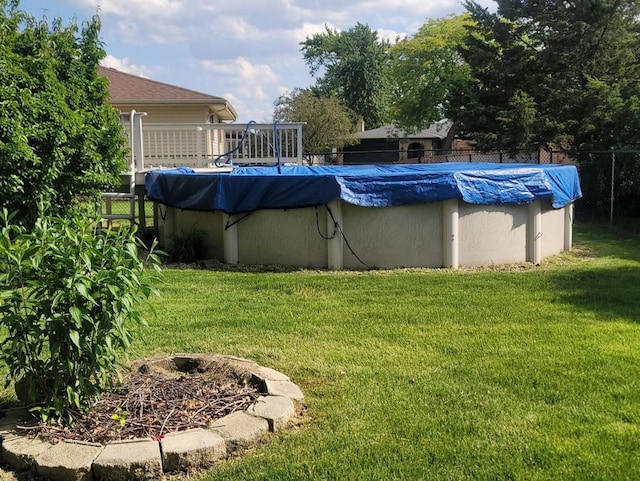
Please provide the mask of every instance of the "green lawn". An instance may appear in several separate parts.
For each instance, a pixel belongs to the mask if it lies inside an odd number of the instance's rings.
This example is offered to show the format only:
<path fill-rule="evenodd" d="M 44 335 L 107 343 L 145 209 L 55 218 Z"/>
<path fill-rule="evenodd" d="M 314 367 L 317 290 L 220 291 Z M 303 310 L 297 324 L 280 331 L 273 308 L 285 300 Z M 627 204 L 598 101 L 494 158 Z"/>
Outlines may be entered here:
<path fill-rule="evenodd" d="M 359 273 L 312 272 L 256 273 L 167 270 L 161 298 L 153 300 L 157 315 L 134 345 L 134 358 L 160 352 L 221 352 L 249 358 L 289 374 L 306 394 L 306 423 L 237 459 L 227 461 L 201 477 L 208 480 L 321 479 L 351 480 L 430 479 L 508 480 L 513 479 L 638 479 L 640 475 L 640 245 L 638 238 L 614 238 L 601 229 L 595 228 L 576 233 L 577 254 L 565 255 L 539 269 L 452 271 L 418 270 Z"/>
<path fill-rule="evenodd" d="M 136 358 L 158 353 L 185 352 L 217 352 L 246 357 L 288 374 L 306 395 L 304 422 L 241 456 L 224 462 L 208 472 L 188 476 L 194 480 L 613 480 L 640 480 L 640 238 L 610 235 L 605 228 L 578 229 L 575 252 L 546 262 L 541 268 L 482 269 L 465 271 L 411 270 L 368 272 L 324 272 L 308 271 L 251 273 L 166 269 L 160 298 L 153 299 L 156 315 L 149 315 L 150 326 L 139 333 L 130 356 Z"/>

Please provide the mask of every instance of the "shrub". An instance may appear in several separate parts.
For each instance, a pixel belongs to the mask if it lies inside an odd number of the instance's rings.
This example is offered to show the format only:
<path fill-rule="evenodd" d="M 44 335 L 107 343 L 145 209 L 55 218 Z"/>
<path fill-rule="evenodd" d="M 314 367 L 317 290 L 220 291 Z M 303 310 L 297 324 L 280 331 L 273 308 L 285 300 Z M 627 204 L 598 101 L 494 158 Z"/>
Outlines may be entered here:
<path fill-rule="evenodd" d="M 159 260 L 152 247 L 145 261 L 139 257 L 139 243 L 135 236 L 135 229 L 103 230 L 96 219 L 79 215 L 66 219 L 53 217 L 37 219 L 31 231 L 16 223 L 6 209 L 0 215 L 0 288 L 0 321 L 6 330 L 6 337 L 1 344 L 0 359 L 7 364 L 9 371 L 7 382 L 16 381 L 16 391 L 23 401 L 34 405 L 33 409 L 47 422 L 72 422 L 72 411 L 87 407 L 102 391 L 110 386 L 117 374 L 117 355 L 131 344 L 133 325 L 145 325 L 139 307 L 155 291 L 151 283 L 160 275 Z M 152 274 L 144 274 L 145 264 L 153 269 Z"/>
<path fill-rule="evenodd" d="M 73 20 L 65 26 L 60 18 L 50 22 L 45 18 L 38 20 L 18 9 L 18 0 L 0 0 L 0 207 L 19 212 L 13 221 L 31 227 L 39 214 L 38 207 L 40 203 L 59 213 L 67 211 L 81 194 L 97 198 L 101 192 L 108 191 L 119 185 L 120 175 L 125 169 L 125 142 L 117 111 L 108 102 L 108 81 L 98 75 L 98 63 L 106 54 L 99 39 L 100 20 L 97 16 L 80 24 Z"/>

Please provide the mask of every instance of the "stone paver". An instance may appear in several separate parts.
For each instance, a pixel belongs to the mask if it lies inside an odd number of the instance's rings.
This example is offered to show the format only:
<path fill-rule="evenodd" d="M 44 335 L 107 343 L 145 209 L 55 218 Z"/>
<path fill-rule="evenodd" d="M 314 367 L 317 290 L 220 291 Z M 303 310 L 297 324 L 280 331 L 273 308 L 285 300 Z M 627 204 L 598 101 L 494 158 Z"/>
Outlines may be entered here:
<path fill-rule="evenodd" d="M 54 444 L 24 435 L 9 435 L 3 438 L 2 447 L 2 460 L 15 469 L 19 471 L 27 470 L 35 467 L 35 458 L 51 448 Z"/>
<path fill-rule="evenodd" d="M 57 481 L 92 481 L 93 479 L 91 468 L 93 462 L 103 449 L 102 445 L 98 444 L 75 442 L 60 442 L 39 455 L 35 458 L 36 468 L 38 475 L 44 478 Z"/>
<path fill-rule="evenodd" d="M 163 468 L 165 472 L 170 471 L 184 471 L 194 468 L 201 468 L 206 467 L 225 457 L 227 453 L 225 440 L 219 435 L 211 431 L 200 429 L 192 429 L 187 431 L 177 432 L 167 434 L 161 441 Z"/>
<path fill-rule="evenodd" d="M 276 381 L 290 381 L 290 378 L 286 375 L 280 372 L 273 369 L 261 366 L 256 367 L 258 368 L 251 369 L 251 372 L 254 376 L 263 381 L 269 380 Z"/>
<path fill-rule="evenodd" d="M 295 407 L 291 398 L 282 396 L 267 396 L 258 398 L 255 403 L 248 407 L 246 412 L 251 415 L 257 416 L 266 419 L 269 424 L 269 429 L 273 432 L 285 426 L 295 414 Z"/>
<path fill-rule="evenodd" d="M 93 474 L 95 480 L 116 481 L 145 480 L 158 480 L 162 474 L 162 468 L 159 443 L 150 439 L 146 440 L 118 441 L 107 444 L 95 460 L 93 464 Z"/>
<path fill-rule="evenodd" d="M 237 411 L 222 418 L 214 422 L 211 429 L 225 439 L 229 447 L 233 449 L 241 447 L 248 447 L 256 443 L 265 434 L 269 431 L 268 420 L 261 418 L 252 416 L 242 411 Z"/>
<path fill-rule="evenodd" d="M 301 401 L 305 398 L 298 386 L 290 381 L 275 381 L 267 379 L 265 383 L 266 390 L 269 395 L 278 396 L 284 396 L 299 401 Z"/>
<path fill-rule="evenodd" d="M 0 459 L 17 471 L 35 469 L 40 477 L 55 481 L 107 481 L 152 480 L 161 479 L 164 472 L 206 467 L 225 457 L 234 449 L 248 447 L 256 443 L 267 433 L 282 428 L 294 417 L 296 412 L 294 400 L 301 401 L 304 397 L 298 386 L 284 374 L 246 359 L 222 355 L 194 355 L 195 370 L 206 366 L 207 362 L 223 362 L 239 369 L 243 376 L 249 376 L 263 392 L 262 396 L 245 411 L 238 411 L 216 421 L 209 430 L 197 429 L 167 434 L 159 442 L 150 438 L 111 442 L 105 446 L 73 441 L 64 441 L 55 444 L 30 437 L 29 431 L 16 428 L 28 419 L 24 410 L 9 411 L 5 417 L 0 419 Z M 158 364 L 158 368 L 178 362 L 191 369 L 189 354 L 158 358 L 148 362 Z"/>

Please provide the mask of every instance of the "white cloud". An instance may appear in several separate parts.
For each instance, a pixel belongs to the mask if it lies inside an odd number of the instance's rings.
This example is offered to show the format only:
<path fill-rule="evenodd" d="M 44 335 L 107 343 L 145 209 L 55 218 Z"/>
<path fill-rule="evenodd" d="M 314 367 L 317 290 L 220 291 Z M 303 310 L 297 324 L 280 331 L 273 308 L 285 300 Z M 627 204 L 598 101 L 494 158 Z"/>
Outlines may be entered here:
<path fill-rule="evenodd" d="M 227 92 L 222 96 L 231 103 L 239 114 L 238 123 L 245 123 L 251 120 L 260 123 L 268 123 L 272 122 L 273 116 L 273 106 L 271 102 L 257 102 L 253 100 L 248 101 L 248 100 L 231 92 Z"/>
<path fill-rule="evenodd" d="M 237 78 L 239 81 L 250 84 L 260 83 L 261 84 L 277 83 L 280 77 L 273 71 L 269 65 L 263 64 L 251 64 L 246 58 L 239 57 L 230 62 L 226 62 L 211 60 L 205 60 L 201 62 L 202 67 L 206 70 L 219 74 L 225 75 Z"/>
<path fill-rule="evenodd" d="M 131 16 L 134 14 L 144 14 L 152 16 L 157 16 L 159 15 L 167 17 L 174 16 L 187 7 L 183 0 L 81 0 L 76 2 L 97 10 L 102 14 L 112 14 L 120 16 Z"/>
<path fill-rule="evenodd" d="M 291 90 L 289 87 L 282 85 L 281 85 L 277 87 L 278 97 L 285 95 L 291 92 Z"/>
<path fill-rule="evenodd" d="M 142 77 L 149 78 L 152 72 L 152 69 L 146 66 L 131 63 L 130 59 L 125 57 L 123 58 L 118 58 L 112 55 L 108 55 L 100 62 L 102 66 L 112 68 Z"/>
<path fill-rule="evenodd" d="M 271 120 L 274 100 L 278 97 L 281 83 L 280 78 L 268 64 L 253 64 L 243 57 L 239 57 L 230 61 L 205 60 L 201 62 L 201 68 L 210 73 L 211 77 L 216 79 L 217 85 L 226 92 L 223 96 L 230 101 L 238 113 L 240 122 L 251 119 L 261 122 Z"/>
<path fill-rule="evenodd" d="M 226 28 L 222 36 L 224 37 L 242 40 L 256 40 L 264 37 L 266 29 L 257 26 L 252 24 L 240 17 L 234 16 L 223 16 L 218 19 L 221 25 L 227 25 L 230 27 Z"/>
<path fill-rule="evenodd" d="M 460 9 L 458 0 L 434 0 L 427 2 L 423 0 L 387 0 L 381 1 L 377 0 L 361 1 L 357 9 L 366 12 L 381 12 L 385 14 L 400 14 L 406 17 L 423 17 L 435 12 L 448 10 L 452 12 Z"/>
<path fill-rule="evenodd" d="M 386 40 L 395 45 L 397 39 L 399 38 L 401 39 L 407 37 L 407 34 L 404 32 L 398 32 L 394 30 L 384 29 L 385 28 L 380 28 L 376 30 L 378 38 L 382 40 Z"/>
<path fill-rule="evenodd" d="M 308 37 L 319 33 L 323 33 L 327 27 L 332 30 L 339 30 L 335 26 L 329 23 L 316 23 L 304 22 L 301 27 L 295 28 L 284 32 L 298 43 L 305 40 Z"/>
<path fill-rule="evenodd" d="M 277 0 L 265 2 L 253 0 L 57 0 L 22 0 L 21 8 L 30 4 L 30 11 L 35 14 L 46 9 L 48 16 L 87 18 L 98 10 L 103 25 L 101 36 L 110 55 L 103 63 L 118 69 L 195 90 L 224 96 L 233 104 L 242 119 L 266 120 L 272 116 L 273 101 L 286 91 L 310 86 L 314 82 L 300 51 L 300 42 L 312 35 L 323 32 L 326 26 L 339 31 L 349 29 L 358 22 L 369 25 L 380 37 L 395 41 L 396 35 L 414 34 L 428 17 L 442 17 L 454 12 L 463 12 L 460 0 Z M 484 5 L 495 5 L 492 0 L 477 0 Z"/>
<path fill-rule="evenodd" d="M 187 37 L 187 31 L 182 23 L 193 12 L 188 9 L 187 3 L 183 0 L 77 0 L 75 2 L 97 11 L 103 20 L 108 17 L 115 18 L 115 31 L 129 44 L 141 44 L 148 40 L 156 44 L 167 44 L 171 42 L 184 41 Z"/>

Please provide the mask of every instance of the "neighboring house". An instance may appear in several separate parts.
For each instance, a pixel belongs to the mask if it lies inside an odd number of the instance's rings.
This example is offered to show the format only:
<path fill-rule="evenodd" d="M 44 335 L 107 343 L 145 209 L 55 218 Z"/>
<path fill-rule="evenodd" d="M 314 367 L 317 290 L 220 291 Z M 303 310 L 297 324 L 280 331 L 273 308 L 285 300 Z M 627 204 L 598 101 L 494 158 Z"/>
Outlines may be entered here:
<path fill-rule="evenodd" d="M 359 132 L 353 135 L 361 141 L 358 145 L 346 146 L 342 149 L 342 159 L 344 164 L 374 164 L 397 163 L 418 163 L 429 162 L 431 157 L 437 154 L 441 150 L 450 150 L 453 137 L 452 121 L 441 121 L 433 124 L 428 128 L 413 134 L 406 134 L 403 130 L 392 125 L 385 126 L 374 129 Z"/>
<path fill-rule="evenodd" d="M 179 165 L 198 166 L 206 166 L 209 161 L 226 150 L 225 132 L 220 126 L 222 122 L 234 122 L 237 118 L 237 112 L 226 99 L 122 72 L 115 69 L 99 66 L 98 73 L 109 81 L 110 103 L 124 114 L 134 111 L 144 112 L 143 127 L 144 161 L 146 166 L 175 166 Z M 129 140 L 129 125 L 126 121 L 122 125 Z M 204 124 L 216 124 L 208 128 Z"/>
<path fill-rule="evenodd" d="M 148 113 L 145 122 L 152 123 L 217 123 L 225 121 L 236 121 L 237 113 L 230 103 L 224 98 L 203 93 L 133 75 L 110 68 L 99 66 L 98 73 L 109 81 L 110 103 L 124 113 L 134 110 Z"/>

